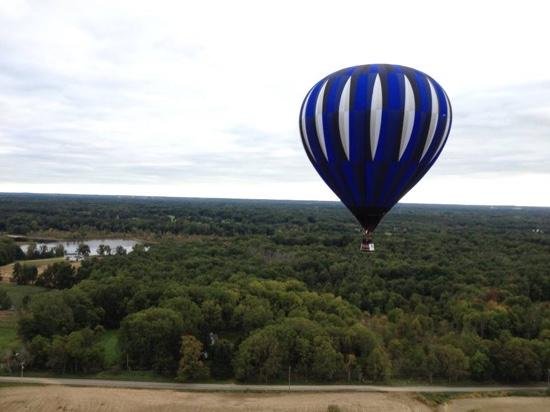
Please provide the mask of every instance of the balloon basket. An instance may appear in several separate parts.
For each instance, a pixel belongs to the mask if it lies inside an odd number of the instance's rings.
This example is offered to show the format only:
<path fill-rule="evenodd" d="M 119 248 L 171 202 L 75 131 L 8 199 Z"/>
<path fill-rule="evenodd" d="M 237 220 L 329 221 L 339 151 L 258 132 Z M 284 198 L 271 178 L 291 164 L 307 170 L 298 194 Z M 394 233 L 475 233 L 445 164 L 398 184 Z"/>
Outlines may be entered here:
<path fill-rule="evenodd" d="M 365 252 L 374 252 L 375 248 L 374 247 L 374 243 L 372 239 L 372 235 L 367 232 L 363 235 L 362 243 L 361 241 L 360 251 Z"/>

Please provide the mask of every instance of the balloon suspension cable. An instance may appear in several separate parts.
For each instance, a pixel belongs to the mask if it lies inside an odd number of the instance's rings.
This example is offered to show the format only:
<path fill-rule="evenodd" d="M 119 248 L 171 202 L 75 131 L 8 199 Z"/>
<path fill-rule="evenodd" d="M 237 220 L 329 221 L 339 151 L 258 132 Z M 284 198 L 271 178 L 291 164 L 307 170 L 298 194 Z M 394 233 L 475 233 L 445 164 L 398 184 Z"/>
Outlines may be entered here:
<path fill-rule="evenodd" d="M 374 250 L 373 234 L 367 230 L 365 230 L 361 244 L 360 249 L 361 251 L 368 252 L 374 252 L 375 248 Z"/>

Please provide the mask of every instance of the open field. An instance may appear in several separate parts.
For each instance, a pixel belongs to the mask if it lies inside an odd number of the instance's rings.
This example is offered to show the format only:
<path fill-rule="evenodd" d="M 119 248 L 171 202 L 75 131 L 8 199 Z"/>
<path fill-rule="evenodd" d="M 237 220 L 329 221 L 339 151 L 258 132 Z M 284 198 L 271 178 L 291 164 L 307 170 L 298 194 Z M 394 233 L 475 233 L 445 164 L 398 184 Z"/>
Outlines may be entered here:
<path fill-rule="evenodd" d="M 14 311 L 9 311 L 0 311 L 0 355 L 1 357 L 5 349 L 15 344 L 18 340 L 16 329 L 16 315 Z"/>
<path fill-rule="evenodd" d="M 55 258 L 43 259 L 29 260 L 19 261 L 19 263 L 29 266 L 36 266 L 39 274 L 43 272 L 47 266 L 53 263 L 64 261 L 64 257 L 57 257 Z M 0 275 L 3 282 L 10 282 L 12 275 L 15 262 L 0 267 Z"/>
<path fill-rule="evenodd" d="M 0 288 L 6 291 L 16 309 L 22 307 L 23 298 L 28 295 L 29 296 L 46 291 L 47 289 L 41 287 L 29 285 L 17 285 L 13 283 L 0 283 Z"/>
<path fill-rule="evenodd" d="M 17 335 L 17 313 L 13 310 L 0 311 L 0 357 L 4 352 L 4 350 L 17 345 L 19 341 L 19 337 Z M 5 290 L 10 298 L 15 308 L 20 308 L 24 297 L 45 291 L 46 289 L 34 286 L 21 286 L 10 283 L 0 283 L 0 290 Z"/>
<path fill-rule="evenodd" d="M 439 411 L 452 412 L 470 412 L 474 411 L 493 412 L 512 412 L 516 411 L 543 412 L 550 410 L 550 397 L 529 397 L 519 396 L 517 397 L 475 398 L 457 399 L 439 407 Z"/>
<path fill-rule="evenodd" d="M 422 403 L 409 393 L 343 392 L 321 393 L 265 393 L 189 392 L 169 390 L 144 390 L 117 388 L 93 388 L 54 386 L 0 386 L 0 410 L 7 412 L 26 410 L 54 411 L 65 410 L 88 412 L 111 410 L 122 411 L 208 411 L 216 412 L 230 411 L 304 411 L 308 412 L 327 411 L 355 412 L 396 411 L 443 411 L 448 412 L 483 411 L 514 411 L 521 410 L 537 412 L 550 410 L 550 397 L 524 397 L 467 398 L 453 400 L 445 404 L 432 408 Z"/>
<path fill-rule="evenodd" d="M 19 263 L 29 266 L 33 266 L 37 267 L 38 273 L 39 275 L 45 270 L 47 266 L 57 262 L 63 262 L 65 257 L 56 257 L 54 258 L 43 259 L 27 260 L 19 261 Z M 0 267 L 0 275 L 2 282 L 10 283 L 11 279 L 15 262 Z M 71 265 L 76 269 L 81 266 L 81 262 L 71 262 Z"/>
<path fill-rule="evenodd" d="M 359 412 L 360 411 L 430 411 L 430 408 L 406 394 L 356 393 L 317 393 L 313 394 L 295 393 L 260 394 L 244 393 L 204 393 L 161 390 L 148 390 L 56 387 L 6 387 L 0 389 L 0 410 L 7 412 L 26 410 L 55 411 L 64 410 L 92 412 L 109 410 L 124 411 L 206 411 L 218 412 L 227 411 L 327 411 L 330 405 L 338 406 L 334 410 Z"/>

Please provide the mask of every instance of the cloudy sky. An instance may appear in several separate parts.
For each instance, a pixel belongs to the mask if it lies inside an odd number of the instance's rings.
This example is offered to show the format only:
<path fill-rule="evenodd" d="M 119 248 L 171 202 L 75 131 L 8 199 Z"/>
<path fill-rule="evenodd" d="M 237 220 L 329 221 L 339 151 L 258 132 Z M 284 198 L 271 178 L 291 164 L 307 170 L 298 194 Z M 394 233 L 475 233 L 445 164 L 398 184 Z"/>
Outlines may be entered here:
<path fill-rule="evenodd" d="M 345 66 L 373 63 L 394 63 L 414 67 L 432 75 L 448 91 L 454 110 L 453 129 L 439 162 L 403 201 L 429 203 L 550 205 L 550 7 L 543 1 L 333 1 L 135 1 L 46 1 L 0 0 L 0 192 L 42 192 L 292 199 L 336 199 L 312 169 L 302 147 L 297 124 L 299 107 L 307 90 L 320 78 Z"/>

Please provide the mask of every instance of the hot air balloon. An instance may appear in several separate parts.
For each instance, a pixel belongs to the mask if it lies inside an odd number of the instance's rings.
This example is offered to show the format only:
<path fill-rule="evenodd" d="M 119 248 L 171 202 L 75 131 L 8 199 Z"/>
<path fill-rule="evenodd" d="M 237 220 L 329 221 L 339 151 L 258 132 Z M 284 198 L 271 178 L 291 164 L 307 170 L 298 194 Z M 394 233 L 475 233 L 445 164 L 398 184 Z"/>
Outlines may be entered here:
<path fill-rule="evenodd" d="M 361 250 L 373 251 L 372 233 L 387 212 L 424 176 L 438 158 L 446 142 L 450 130 L 452 117 L 450 101 L 443 88 L 431 77 L 417 70 L 399 65 L 373 64 L 346 68 L 327 76 L 314 85 L 307 94 L 302 104 L 299 122 L 303 145 L 309 159 L 320 176 L 361 224 L 364 233 Z"/>

